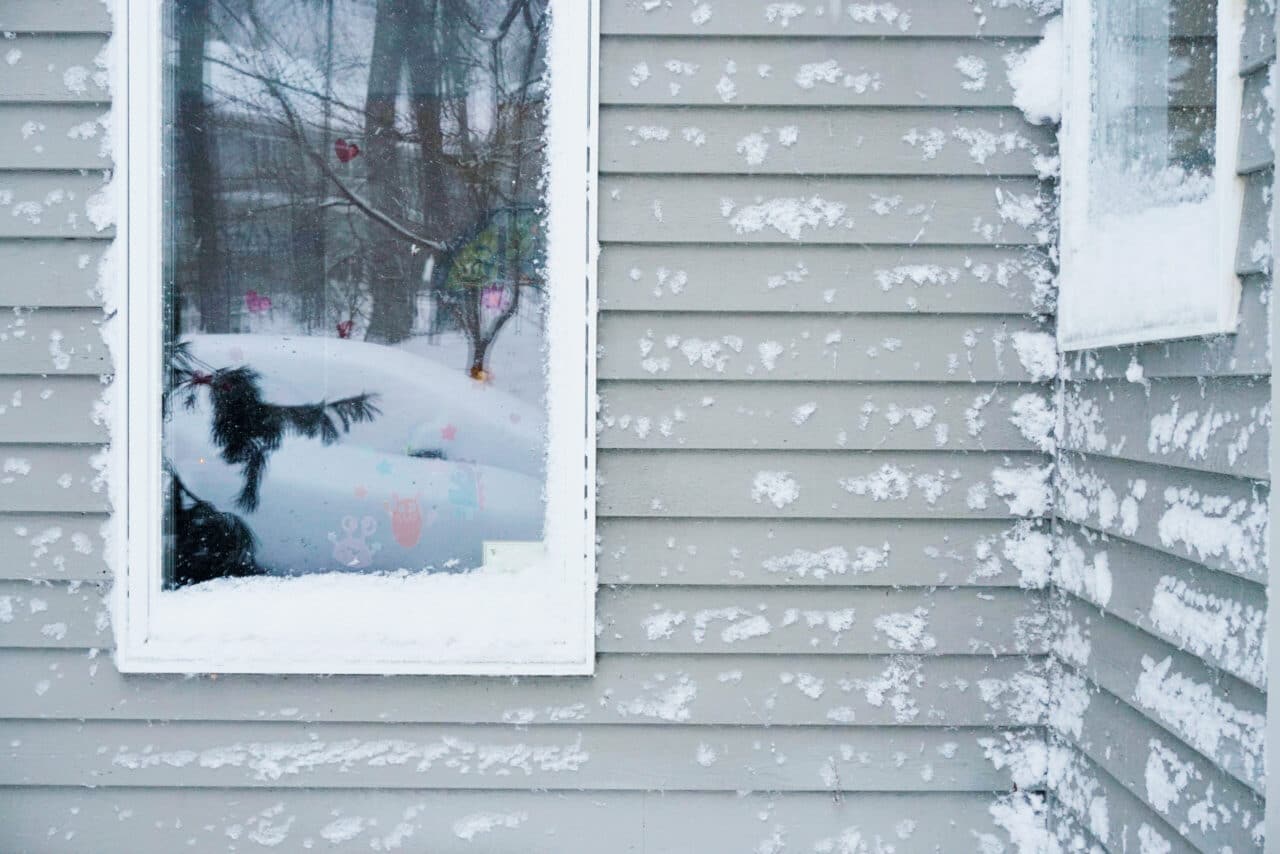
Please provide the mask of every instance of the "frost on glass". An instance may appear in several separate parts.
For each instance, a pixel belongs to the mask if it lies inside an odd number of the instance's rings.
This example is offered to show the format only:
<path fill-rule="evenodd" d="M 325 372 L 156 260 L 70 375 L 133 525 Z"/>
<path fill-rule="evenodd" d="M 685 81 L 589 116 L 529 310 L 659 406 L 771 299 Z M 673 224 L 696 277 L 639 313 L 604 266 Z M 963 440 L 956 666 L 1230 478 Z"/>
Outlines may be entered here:
<path fill-rule="evenodd" d="M 1190 0 L 1096 0 L 1091 5 L 1089 48 L 1073 73 L 1089 73 L 1088 116 L 1076 115 L 1068 119 L 1087 127 L 1087 162 L 1064 161 L 1066 211 L 1059 327 L 1061 344 L 1070 348 L 1199 335 L 1222 330 L 1232 284 L 1221 268 L 1220 200 L 1215 165 L 1218 130 L 1216 4 Z M 1085 197 L 1083 206 L 1068 198 L 1072 192 Z"/>
<path fill-rule="evenodd" d="M 227 576 L 466 571 L 484 565 L 487 543 L 535 543 L 543 538 L 546 429 L 543 194 L 547 17 L 546 0 L 184 0 L 166 4 L 164 173 L 166 586 L 182 586 Z"/>
<path fill-rule="evenodd" d="M 1212 194 L 1215 141 L 1215 73 L 1214 4 L 1196 0 L 1100 0 L 1095 5 L 1092 102 L 1091 215 L 1130 214 L 1155 207 L 1169 207 L 1203 201 Z"/>

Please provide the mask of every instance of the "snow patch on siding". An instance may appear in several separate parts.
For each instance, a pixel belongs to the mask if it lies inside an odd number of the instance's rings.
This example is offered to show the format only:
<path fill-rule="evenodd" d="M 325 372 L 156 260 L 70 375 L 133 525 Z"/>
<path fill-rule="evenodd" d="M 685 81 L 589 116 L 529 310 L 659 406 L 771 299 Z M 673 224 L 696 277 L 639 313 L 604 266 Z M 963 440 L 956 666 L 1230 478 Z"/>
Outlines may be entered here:
<path fill-rule="evenodd" d="M 729 199 L 721 203 L 722 214 L 726 209 L 730 212 L 724 214 L 737 234 L 757 234 L 769 228 L 793 240 L 800 240 L 807 230 L 817 230 L 823 227 L 831 229 L 841 226 L 852 226 L 852 220 L 845 218 L 846 205 L 840 202 L 830 201 L 816 195 L 807 198 L 783 197 L 764 200 L 739 208 Z"/>
<path fill-rule="evenodd" d="M 1134 692 L 1134 698 L 1143 707 L 1152 711 L 1190 744 L 1226 768 L 1231 769 L 1233 756 L 1224 750 L 1224 741 L 1239 747 L 1243 766 L 1240 770 L 1252 780 L 1261 780 L 1264 751 L 1265 715 L 1241 709 L 1224 698 L 1218 685 L 1196 681 L 1174 670 L 1172 657 L 1166 657 L 1158 663 L 1145 654 L 1141 661 L 1142 673 L 1139 677 Z"/>
<path fill-rule="evenodd" d="M 1265 554 L 1268 513 L 1267 500 L 1260 498 L 1250 500 L 1202 494 L 1195 489 L 1168 487 L 1164 493 L 1166 508 L 1157 525 L 1162 544 L 1169 548 L 1181 544 L 1188 555 L 1195 555 L 1201 562 L 1211 558 L 1225 559 L 1233 566 L 1245 569 L 1251 574 L 1260 575 L 1265 571 Z"/>
<path fill-rule="evenodd" d="M 1033 381 L 1042 381 L 1055 378 L 1058 374 L 1058 355 L 1056 342 L 1052 335 L 1042 332 L 1017 331 L 1012 334 L 1013 345 L 1020 362 Z"/>
<path fill-rule="evenodd" d="M 152 751 L 148 750 L 132 751 L 122 746 L 111 758 L 113 766 L 127 770 L 139 770 L 159 767 L 216 769 L 229 767 L 247 770 L 257 782 L 271 782 L 327 767 L 345 771 L 356 767 L 409 766 L 421 774 L 440 764 L 462 774 L 505 776 L 517 772 L 571 773 L 580 770 L 589 759 L 580 735 L 574 741 L 561 744 L 485 744 L 452 737 L 422 742 L 398 739 L 374 740 L 350 739 L 330 742 L 321 740 L 237 743 L 198 750 Z"/>
<path fill-rule="evenodd" d="M 1062 75 L 1064 42 L 1062 17 L 1054 17 L 1045 22 L 1040 42 L 1023 52 L 1012 52 L 1005 57 L 1007 78 L 1013 93 L 1013 103 L 1032 124 L 1058 124 L 1061 118 L 1063 82 Z"/>
<path fill-rule="evenodd" d="M 454 822 L 453 829 L 455 836 L 468 842 L 472 841 L 478 836 L 489 833 L 499 828 L 516 829 L 528 819 L 528 814 L 522 811 L 510 813 L 477 813 L 468 815 Z"/>
<path fill-rule="evenodd" d="M 1005 500 L 1010 513 L 1018 516 L 1035 517 L 1046 515 L 1051 507 L 1052 491 L 1050 481 L 1053 470 L 1052 464 L 1045 466 L 1026 466 L 1019 468 L 997 468 L 992 471 L 991 476 L 993 492 Z"/>
<path fill-rule="evenodd" d="M 799 488 L 798 484 L 789 472 L 775 471 L 758 471 L 754 477 L 751 489 L 751 496 L 754 502 L 762 503 L 766 500 L 776 508 L 780 510 L 794 503 L 799 498 Z"/>
<path fill-rule="evenodd" d="M 1233 673 L 1257 685 L 1265 685 L 1265 611 L 1237 601 L 1201 591 L 1174 576 L 1163 576 L 1153 594 L 1148 616 L 1155 628 L 1173 638 L 1185 649 L 1202 658 L 1211 657 Z"/>
<path fill-rule="evenodd" d="M 895 650 L 907 652 L 926 652 L 933 649 L 937 646 L 936 638 L 928 632 L 929 610 L 918 606 L 913 611 L 882 614 L 875 619 L 875 628 L 886 636 L 888 645 Z"/>

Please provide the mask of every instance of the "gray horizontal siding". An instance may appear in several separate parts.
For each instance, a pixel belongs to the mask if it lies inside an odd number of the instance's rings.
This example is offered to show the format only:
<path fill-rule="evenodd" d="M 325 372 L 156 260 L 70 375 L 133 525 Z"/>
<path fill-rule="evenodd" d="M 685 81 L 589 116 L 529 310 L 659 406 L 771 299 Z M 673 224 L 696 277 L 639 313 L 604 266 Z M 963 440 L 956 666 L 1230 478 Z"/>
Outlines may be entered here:
<path fill-rule="evenodd" d="M 641 40 L 607 39 L 601 46 L 601 97 L 603 104 L 676 104 L 749 106 L 824 105 L 899 106 L 1008 106 L 1012 97 L 1003 73 L 1003 58 L 1009 47 L 1026 47 L 1030 42 L 959 39 L 930 39 L 927 52 L 911 41 L 898 39 L 770 40 L 658 38 Z M 970 80 L 954 66 L 961 56 L 977 57 L 991 72 L 983 89 L 963 86 Z M 822 67 L 832 70 L 831 83 L 814 75 Z M 728 96 L 720 78 L 732 81 L 734 93 Z M 673 71 L 666 64 L 671 61 L 686 64 Z"/>
<path fill-rule="evenodd" d="M 104 388 L 97 376 L 12 376 L 0 378 L 0 443 L 8 444 L 29 443 L 63 443 L 104 444 L 108 438 L 107 426 L 90 416 Z"/>
<path fill-rule="evenodd" d="M 99 0 L 3 0 L 0 4 L 0 14 L 7 30 L 26 33 L 35 32 L 55 32 L 59 33 L 80 32 L 98 34 L 110 30 L 111 20 L 107 5 Z"/>
<path fill-rule="evenodd" d="M 108 237 L 86 215 L 106 163 L 94 127 L 107 99 L 93 76 L 107 21 L 97 0 L 0 0 L 20 61 L 0 71 L 0 131 L 13 150 L 0 154 L 0 186 L 13 194 L 0 215 L 0 305 L 24 307 L 0 344 L 0 406 L 21 390 L 23 405 L 0 414 L 0 454 L 28 460 L 32 469 L 0 490 L 0 602 L 0 667 L 14 688 L 0 698 L 0 846 L 30 851 L 101 851 L 240 849 L 271 843 L 276 851 L 428 844 L 432 850 L 706 852 L 873 846 L 908 851 L 970 850 L 1006 838 L 988 808 L 1012 786 L 984 745 L 1014 727 L 1042 725 L 1044 708 L 1020 702 L 1022 685 L 1043 683 L 1051 642 L 1044 591 L 1029 590 L 1002 548 L 1047 520 L 1018 520 L 994 489 L 994 471 L 1046 466 L 1049 458 L 1009 420 L 1020 397 L 1046 394 L 1017 356 L 1017 333 L 1044 333 L 1049 256 L 1040 233 L 1001 218 L 1001 207 L 1040 197 L 1031 157 L 1053 152 L 1053 136 L 1011 110 L 1003 58 L 1037 38 L 1044 22 L 1022 9 L 902 4 L 821 17 L 814 5 L 784 27 L 760 0 L 713 4 L 712 17 L 695 22 L 696 5 L 602 2 L 600 577 L 597 675 L 589 679 L 122 677 L 110 659 L 100 527 L 108 505 L 92 464 L 104 432 L 90 417 L 108 360 L 98 330 L 97 264 Z M 768 202 L 817 210 L 834 221 L 792 235 L 757 221 Z M 924 620 L 929 640 L 909 650 L 875 624 L 890 614 Z M 780 508 L 753 486 L 762 471 L 795 479 L 800 497 Z M 980 89 L 954 66 L 961 57 L 980 57 L 988 74 Z M 906 496 L 876 501 L 881 483 Z"/>
<path fill-rule="evenodd" d="M 1040 308 L 1036 287 L 1048 270 L 1047 256 L 1037 249 L 976 246 L 952 247 L 895 246 L 705 246 L 614 244 L 602 248 L 599 270 L 601 304 L 608 311 L 724 312 L 726 287 L 732 285 L 733 305 L 738 311 L 829 313 L 902 313 L 995 315 L 1029 314 Z"/>
<path fill-rule="evenodd" d="M 734 727 L 713 732 L 681 724 L 640 728 L 603 725 L 583 728 L 425 725 L 172 722 L 161 724 L 116 721 L 64 722 L 14 720 L 5 723 L 10 742 L 0 748 L 0 785 L 75 785 L 87 782 L 114 787 L 229 787 L 383 789 L 509 789 L 516 780 L 521 788 L 583 790 L 736 790 L 745 778 L 762 791 L 1001 791 L 1009 786 L 1008 776 L 989 764 L 978 741 L 984 731 L 965 728 L 840 727 L 794 728 Z M 715 761 L 697 761 L 700 747 L 714 750 Z"/>
<path fill-rule="evenodd" d="M 103 173 L 13 171 L 0 173 L 0 237 L 39 237 L 62 238 L 84 236 L 110 236 L 110 229 L 101 230 L 91 221 L 87 206 L 105 186 Z"/>
<path fill-rule="evenodd" d="M 91 581 L 99 582 L 107 578 L 108 568 L 103 558 L 101 527 L 108 517 L 104 514 L 71 513 L 53 514 L 28 512 L 0 514 L 0 568 L 0 579 L 53 579 Z"/>
<path fill-rule="evenodd" d="M 801 315 L 793 313 L 773 318 L 760 314 L 692 316 L 679 313 L 603 313 L 599 320 L 602 351 L 599 360 L 600 379 L 708 379 L 842 381 L 1026 381 L 1032 378 L 1014 350 L 1015 334 L 1043 333 L 1038 320 L 1022 316 L 994 317 L 989 316 L 919 315 L 885 317 Z"/>
<path fill-rule="evenodd" d="M 600 520 L 601 546 L 597 564 L 601 582 L 670 585 L 900 586 L 1019 587 L 1020 575 L 996 547 L 1024 524 L 1006 519 L 947 519 L 944 524 L 934 519 L 768 519 L 706 518 L 686 519 L 619 517 Z"/>
<path fill-rule="evenodd" d="M 93 850 L 102 854 L 136 854 L 140 834 L 159 851 L 220 850 L 239 845 L 251 850 L 267 843 L 280 854 L 299 854 L 346 843 L 356 850 L 428 847 L 431 852 L 491 852 L 495 854 L 563 854 L 588 840 L 596 851 L 606 839 L 610 850 L 630 854 L 687 854 L 691 851 L 750 851 L 784 842 L 804 850 L 837 844 L 842 833 L 886 845 L 912 845 L 923 851 L 944 851 L 957 839 L 998 833 L 987 810 L 990 795 L 943 793 L 861 793 L 856 797 L 833 798 L 829 793 L 706 793 L 461 791 L 211 790 L 138 789 L 128 792 L 127 802 L 80 788 L 9 789 L 6 819 L 15 845 L 23 852 L 67 851 L 91 839 Z M 199 822 L 175 821 L 177 815 L 202 815 Z"/>
<path fill-rule="evenodd" d="M 899 38 L 949 36 L 1038 36 L 1043 23 L 1032 13 L 1013 5 L 980 10 L 921 2 L 904 3 L 873 9 L 865 7 L 834 8 L 831 4 L 783 4 L 762 0 L 738 0 L 731 10 L 709 8 L 711 15 L 694 14 L 699 4 L 645 4 L 619 0 L 603 0 L 601 30 L 609 35 L 671 35 L 704 36 L 718 35 L 855 37 L 872 36 Z M 776 7 L 793 6 L 789 14 Z"/>
<path fill-rule="evenodd" d="M 1050 407 L 1042 388 L 1036 385 L 955 383 L 944 386 L 924 383 L 830 383 L 796 382 L 747 385 L 733 382 L 670 382 L 605 381 L 600 384 L 601 399 L 599 445 L 609 448 L 880 450 L 938 450 L 1035 451 L 1040 447 L 1014 424 L 1013 405 L 1030 393 L 1042 399 L 1046 412 Z M 981 408 L 986 427 L 972 432 L 968 426 L 976 401 L 990 401 Z M 6 388 L 0 380 L 0 401 Z M 0 437 L 6 426 L 0 416 Z"/>
<path fill-rule="evenodd" d="M 1005 109 L 963 110 L 945 109 L 864 108 L 828 109 L 763 108 L 747 111 L 714 108 L 660 108 L 614 106 L 601 111 L 602 173 L 680 173 L 960 175 L 1035 175 L 1034 156 L 1055 150 L 1053 135 L 1044 127 L 1028 127 L 1018 112 Z"/>
<path fill-rule="evenodd" d="M 323 680 L 229 675 L 183 679 L 123 677 L 115 670 L 108 655 L 48 647 L 4 650 L 0 655 L 9 688 L 0 700 L 0 718 L 149 720 L 338 722 L 535 724 L 571 728 L 597 724 L 646 725 L 665 723 L 738 726 L 831 726 L 837 722 L 868 726 L 1008 726 L 1039 723 L 997 699 L 985 697 L 977 685 L 984 680 L 1003 682 L 1040 671 L 1042 659 L 981 655 L 792 655 L 785 658 L 756 654 L 622 654 L 603 656 L 593 678 L 476 681 L 467 679 L 330 677 Z M 912 690 L 904 706 L 876 689 L 896 671 L 907 673 Z"/>
<path fill-rule="evenodd" d="M 942 451 L 895 454 L 879 453 L 766 452 L 735 454 L 695 451 L 615 451 L 599 455 L 599 511 L 602 516 L 683 516 L 877 518 L 1009 518 L 1009 503 L 994 494 L 993 472 L 1031 468 L 1044 461 L 1034 454 L 957 455 Z M 784 475 L 796 484 L 797 497 L 780 507 L 754 488 L 761 473 Z M 990 495 L 984 507 L 970 507 L 970 490 L 978 488 Z"/>
<path fill-rule="evenodd" d="M 1250 0 L 1246 4 L 1245 26 L 1241 44 L 1241 73 L 1246 74 L 1274 63 L 1276 50 L 1274 10 L 1267 3 L 1256 0 Z"/>
<path fill-rule="evenodd" d="M 1261 422 L 1270 406 L 1270 387 L 1266 377 L 1223 377 L 1208 385 L 1195 378 L 1156 379 L 1141 383 L 1119 380 L 1066 384 L 1063 407 L 1066 430 L 1060 440 L 1063 448 L 1115 458 L 1255 478 L 1267 478 L 1270 433 Z"/>
<path fill-rule="evenodd" d="M 1245 76 L 1240 134 L 1240 147 L 1238 170 L 1241 174 L 1247 174 L 1267 168 L 1273 164 L 1272 136 L 1273 116 L 1266 94 L 1269 76 L 1269 67 L 1263 66 Z"/>
<path fill-rule="evenodd" d="M 997 234 L 984 242 L 1018 245 L 1036 243 L 1035 234 L 1016 221 L 1003 222 L 999 213 L 1000 195 L 1036 198 L 1040 184 L 1031 178 L 953 177 L 904 177 L 880 178 L 759 176 L 746 185 L 739 179 L 713 175 L 693 183 L 675 176 L 608 176 L 601 176 L 600 239 L 605 242 L 662 243 L 794 243 L 801 237 L 811 243 L 934 244 L 981 244 L 985 240 L 975 221 L 997 228 Z M 766 218 L 769 204 L 781 202 L 817 215 L 794 233 L 773 225 Z"/>
<path fill-rule="evenodd" d="M 1091 641 L 1100 650 L 1124 650 L 1124 655 L 1093 655 L 1080 671 L 1106 692 L 1125 701 L 1173 735 L 1202 752 L 1223 769 L 1261 795 L 1264 778 L 1262 757 L 1266 696 L 1262 691 L 1214 668 L 1201 659 L 1139 627 L 1101 611 L 1086 602 L 1074 599 L 1068 603 L 1068 620 L 1086 629 Z M 1209 709 L 1162 706 L 1160 688 L 1172 689 L 1180 685 L 1208 686 L 1212 690 L 1214 710 L 1224 712 L 1232 724 L 1220 730 L 1199 727 L 1198 713 Z"/>
<path fill-rule="evenodd" d="M 1068 844 L 1081 839 L 1085 844 L 1075 849 L 1094 851 L 1089 845 L 1097 845 L 1110 854 L 1124 854 L 1146 850 L 1166 851 L 1170 854 L 1196 854 L 1199 850 L 1184 839 L 1180 833 L 1136 795 L 1070 743 L 1060 739 L 1057 744 L 1068 752 L 1069 759 L 1062 764 L 1068 773 L 1057 784 L 1063 790 L 1051 790 L 1052 826 L 1058 839 Z"/>
<path fill-rule="evenodd" d="M 0 102 L 50 102 L 107 104 L 110 100 L 106 78 L 97 62 L 107 42 L 105 34 L 83 33 L 48 35 L 19 32 L 4 40 L 6 55 L 16 57 L 11 63 L 6 59 L 5 69 L 0 75 Z"/>
<path fill-rule="evenodd" d="M 1236 262 L 1243 284 L 1240 327 L 1234 335 L 1102 351 L 1073 359 L 1064 391 L 1064 445 L 1058 477 L 1057 583 L 1074 591 L 1061 604 L 1065 640 L 1059 650 L 1089 681 L 1089 703 L 1068 739 L 1129 793 L 1127 832 L 1142 813 L 1160 815 L 1163 824 L 1144 819 L 1174 851 L 1261 851 L 1264 734 L 1266 710 L 1264 639 L 1269 561 L 1266 553 L 1271 406 L 1268 336 L 1271 244 L 1268 229 L 1272 179 L 1272 112 L 1264 97 L 1275 51 L 1273 7 L 1250 1 L 1242 46 L 1243 108 L 1237 171 L 1246 177 Z M 1149 850 L 1130 836 L 1107 850 Z M 1131 363 L 1144 369 L 1137 382 L 1126 382 L 1124 374 Z M 1108 583 L 1099 583 L 1098 560 L 1103 559 Z"/>
<path fill-rule="evenodd" d="M 1044 609 L 1040 593 L 1002 588 L 986 590 L 896 590 L 851 588 L 816 591 L 801 589 L 734 589 L 605 587 L 597 594 L 598 649 L 605 653 L 683 652 L 688 654 L 727 652 L 788 654 L 888 654 L 897 652 L 942 654 L 1040 654 L 1048 651 L 1048 638 L 1036 616 Z M 112 645 L 107 606 L 98 584 L 0 581 L 0 604 L 7 618 L 0 623 L 0 646 L 19 648 L 103 648 Z M 908 646 L 876 625 L 876 617 L 890 614 L 913 616 L 926 622 L 926 629 L 918 646 Z"/>
<path fill-rule="evenodd" d="M 1192 558 L 1208 567 L 1259 581 L 1266 576 L 1265 527 L 1258 528 L 1265 516 L 1267 485 L 1261 482 L 1190 470 L 1063 452 L 1058 460 L 1064 474 L 1059 479 L 1059 514 L 1069 521 L 1176 556 Z M 1162 532 L 1160 524 L 1171 508 L 1192 507 L 1209 518 L 1225 518 L 1234 511 L 1241 533 L 1238 539 L 1211 543 L 1207 552 L 1202 551 L 1199 540 L 1188 541 L 1181 526 L 1169 523 Z M 1108 508 L 1112 497 L 1118 504 L 1130 500 L 1131 515 Z M 1204 509 L 1205 499 L 1227 503 L 1228 509 Z M 1246 524 L 1251 517 L 1256 524 L 1251 528 Z"/>
<path fill-rule="evenodd" d="M 1188 591 L 1203 597 L 1212 597 L 1213 605 L 1200 605 L 1204 620 L 1222 619 L 1230 625 L 1222 644 L 1196 650 L 1205 661 L 1233 673 L 1257 687 L 1263 687 L 1261 617 L 1265 610 L 1265 590 L 1262 586 L 1225 574 L 1201 570 L 1193 562 L 1170 559 L 1152 551 L 1117 540 L 1091 545 L 1069 524 L 1062 531 L 1067 546 L 1081 547 L 1086 561 L 1092 563 L 1104 555 L 1113 577 L 1110 596 L 1104 601 L 1095 591 L 1076 589 L 1071 590 L 1117 617 L 1181 648 L 1191 642 L 1169 618 L 1160 619 L 1155 601 L 1158 591 L 1166 598 L 1169 586 L 1176 582 L 1183 584 Z"/>
<path fill-rule="evenodd" d="M 1236 851 L 1253 851 L 1261 849 L 1254 825 L 1263 819 L 1263 802 L 1252 791 L 1146 719 L 1122 701 L 1101 692 L 1093 696 L 1084 717 L 1080 746 L 1084 754 L 1147 804 L 1200 851 L 1221 851 L 1224 846 Z M 1153 757 L 1157 757 L 1163 768 L 1155 771 Z M 1161 779 L 1171 779 L 1173 786 L 1162 786 Z M 1185 775 L 1185 781 L 1178 780 L 1180 773 Z M 1172 789 L 1172 798 L 1165 794 Z"/>
<path fill-rule="evenodd" d="M 37 107 L 30 104 L 0 104 L 0 138 L 6 141 L 9 149 L 5 164 L 6 169 L 54 170 L 59 169 L 103 169 L 112 166 L 105 142 L 107 132 L 102 121 L 106 115 L 103 107 L 92 105 L 50 105 Z"/>
<path fill-rule="evenodd" d="M 0 264 L 6 272 L 4 300 L 8 306 L 39 306 L 43 308 L 83 308 L 100 306 L 101 298 L 97 291 L 100 264 L 108 242 L 104 240 L 54 240 L 0 240 Z"/>

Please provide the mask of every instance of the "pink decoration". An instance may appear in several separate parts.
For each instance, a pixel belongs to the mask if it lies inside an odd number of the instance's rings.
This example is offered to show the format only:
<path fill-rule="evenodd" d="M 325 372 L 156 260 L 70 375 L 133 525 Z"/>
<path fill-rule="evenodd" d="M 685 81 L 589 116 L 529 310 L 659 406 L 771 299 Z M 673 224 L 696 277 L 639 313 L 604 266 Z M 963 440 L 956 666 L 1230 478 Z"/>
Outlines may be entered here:
<path fill-rule="evenodd" d="M 245 293 L 245 303 L 248 311 L 255 314 L 266 312 L 272 308 L 272 302 L 270 298 L 264 295 L 260 295 L 256 290 L 250 290 Z"/>
<path fill-rule="evenodd" d="M 483 307 L 488 310 L 498 312 L 505 311 L 510 305 L 510 297 L 505 286 L 501 285 L 486 285 L 482 291 L 481 302 Z"/>
<path fill-rule="evenodd" d="M 335 141 L 335 153 L 338 160 L 343 164 L 348 163 L 361 154 L 361 150 L 356 143 L 343 139 L 339 139 Z"/>
<path fill-rule="evenodd" d="M 423 523 L 420 504 L 418 496 L 402 499 L 396 493 L 392 493 L 391 500 L 384 505 L 391 518 L 392 533 L 397 543 L 405 548 L 411 548 L 417 545 L 421 537 Z"/>

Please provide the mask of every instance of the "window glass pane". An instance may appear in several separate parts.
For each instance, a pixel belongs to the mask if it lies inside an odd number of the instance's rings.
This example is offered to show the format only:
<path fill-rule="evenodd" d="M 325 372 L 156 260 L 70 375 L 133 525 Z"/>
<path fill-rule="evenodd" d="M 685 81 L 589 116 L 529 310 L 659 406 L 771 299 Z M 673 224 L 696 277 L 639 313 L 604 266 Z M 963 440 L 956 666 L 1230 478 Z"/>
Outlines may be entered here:
<path fill-rule="evenodd" d="M 1230 163 L 1220 175 L 1215 166 L 1221 128 L 1235 129 L 1234 106 L 1225 119 L 1218 106 L 1218 4 L 1201 0 L 1083 0 L 1075 9 L 1085 11 L 1091 32 L 1069 45 L 1072 93 L 1065 122 L 1062 265 L 1057 316 L 1059 343 L 1068 350 L 1205 335 L 1234 328 L 1238 286 L 1222 243 L 1228 238 L 1226 218 L 1237 205 Z"/>
<path fill-rule="evenodd" d="M 529 543 L 543 539 L 546 435 L 545 308 L 543 201 L 546 1 L 498 3 L 481 0 L 181 0 L 167 4 L 164 241 L 166 365 L 164 456 L 168 471 L 165 579 L 170 587 L 230 575 L 469 570 L 484 564 L 484 543 Z"/>
<path fill-rule="evenodd" d="M 1215 4 L 1196 0 L 1098 0 L 1095 7 L 1092 148 L 1091 216 L 1130 212 L 1145 208 L 1206 199 L 1212 193 L 1215 140 Z"/>

